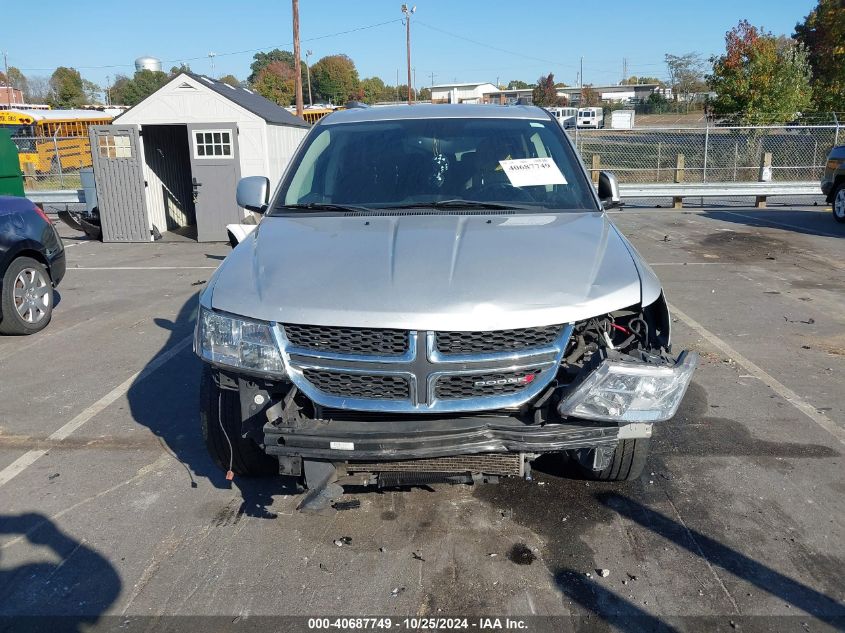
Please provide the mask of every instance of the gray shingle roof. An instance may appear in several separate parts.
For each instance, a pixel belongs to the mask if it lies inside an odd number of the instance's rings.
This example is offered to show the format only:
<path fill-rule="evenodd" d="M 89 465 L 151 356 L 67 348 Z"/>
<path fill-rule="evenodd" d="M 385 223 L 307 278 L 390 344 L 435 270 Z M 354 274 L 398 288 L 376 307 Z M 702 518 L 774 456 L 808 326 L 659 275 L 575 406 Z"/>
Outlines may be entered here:
<path fill-rule="evenodd" d="M 202 75 L 190 73 L 184 73 L 240 106 L 262 118 L 269 123 L 283 125 L 301 127 L 310 127 L 308 123 L 292 114 L 285 109 L 253 91 L 239 87 L 235 87 Z"/>

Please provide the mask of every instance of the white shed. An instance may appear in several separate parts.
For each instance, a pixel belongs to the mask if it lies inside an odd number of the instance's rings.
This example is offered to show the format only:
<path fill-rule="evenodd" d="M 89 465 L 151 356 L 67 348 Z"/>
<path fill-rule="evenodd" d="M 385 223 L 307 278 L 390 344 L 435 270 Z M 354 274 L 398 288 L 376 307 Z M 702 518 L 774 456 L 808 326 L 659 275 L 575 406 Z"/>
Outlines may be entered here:
<path fill-rule="evenodd" d="M 182 72 L 157 91 L 115 119 L 112 125 L 91 128 L 92 152 L 104 241 L 149 241 L 156 232 L 175 231 L 196 236 L 199 241 L 226 241 L 225 225 L 242 221 L 246 212 L 235 204 L 235 190 L 239 178 L 252 175 L 266 175 L 274 188 L 310 126 L 281 107 L 248 89 L 232 86 L 201 75 Z"/>

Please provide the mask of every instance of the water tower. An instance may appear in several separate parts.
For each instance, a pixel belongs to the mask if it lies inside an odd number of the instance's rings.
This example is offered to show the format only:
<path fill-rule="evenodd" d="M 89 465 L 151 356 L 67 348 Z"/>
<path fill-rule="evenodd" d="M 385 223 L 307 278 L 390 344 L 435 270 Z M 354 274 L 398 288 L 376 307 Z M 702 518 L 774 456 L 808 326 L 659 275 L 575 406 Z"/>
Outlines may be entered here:
<path fill-rule="evenodd" d="M 161 60 L 148 56 L 143 56 L 136 59 L 134 63 L 136 72 L 143 70 L 158 71 L 162 71 Z"/>

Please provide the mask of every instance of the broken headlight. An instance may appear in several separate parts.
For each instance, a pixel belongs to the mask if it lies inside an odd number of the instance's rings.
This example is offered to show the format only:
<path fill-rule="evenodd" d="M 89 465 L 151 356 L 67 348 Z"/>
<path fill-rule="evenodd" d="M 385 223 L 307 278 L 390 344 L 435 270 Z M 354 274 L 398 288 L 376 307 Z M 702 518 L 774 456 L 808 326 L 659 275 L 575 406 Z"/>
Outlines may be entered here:
<path fill-rule="evenodd" d="M 269 324 L 227 314 L 217 312 L 201 307 L 197 325 L 195 340 L 195 352 L 204 360 L 217 364 L 259 373 L 280 376 L 285 374 L 280 352 L 275 340 Z"/>
<path fill-rule="evenodd" d="M 683 352 L 674 366 L 664 365 L 655 365 L 644 362 L 604 359 L 559 404 L 558 411 L 563 416 L 607 421 L 634 422 L 652 422 L 670 419 L 676 412 L 690 381 L 698 360 L 698 354 Z"/>

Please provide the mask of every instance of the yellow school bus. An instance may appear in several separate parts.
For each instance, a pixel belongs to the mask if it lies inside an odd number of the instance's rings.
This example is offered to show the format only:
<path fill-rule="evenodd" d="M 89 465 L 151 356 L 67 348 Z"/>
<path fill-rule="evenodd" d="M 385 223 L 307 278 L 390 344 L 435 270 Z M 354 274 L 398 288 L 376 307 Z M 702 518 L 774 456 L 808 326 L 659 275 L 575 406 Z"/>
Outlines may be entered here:
<path fill-rule="evenodd" d="M 10 130 L 13 139 L 18 147 L 21 170 L 26 174 L 55 172 L 59 170 L 75 170 L 92 166 L 88 130 L 89 126 L 109 124 L 114 119 L 112 115 L 93 110 L 33 110 L 9 109 L 0 111 L 0 128 Z"/>

